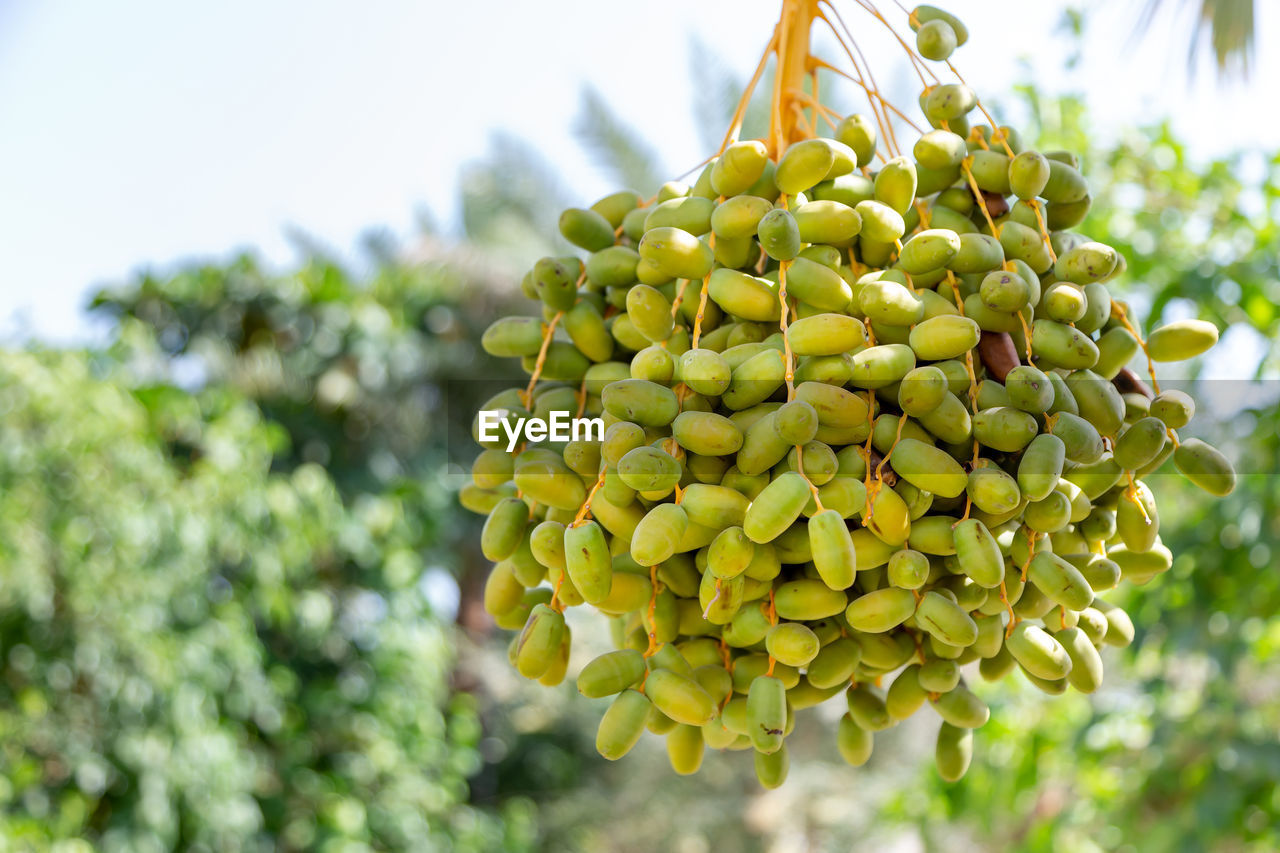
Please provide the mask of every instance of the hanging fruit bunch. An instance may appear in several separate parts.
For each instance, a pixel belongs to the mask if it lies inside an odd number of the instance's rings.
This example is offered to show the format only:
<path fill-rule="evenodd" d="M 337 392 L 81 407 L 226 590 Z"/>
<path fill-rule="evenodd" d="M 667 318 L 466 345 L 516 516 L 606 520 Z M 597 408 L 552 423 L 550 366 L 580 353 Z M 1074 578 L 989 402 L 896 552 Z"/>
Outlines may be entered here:
<path fill-rule="evenodd" d="M 753 751 L 760 783 L 779 786 L 788 769 L 786 739 L 799 711 L 837 697 L 848 705 L 835 736 L 840 754 L 854 766 L 868 760 L 875 735 L 929 705 L 942 720 L 936 748 L 937 769 L 947 781 L 961 778 L 989 709 L 965 681 L 1021 675 L 1048 694 L 1095 691 L 1103 676 L 1099 647 L 1128 645 L 1135 629 L 1125 612 L 1100 597 L 1124 581 L 1142 584 L 1171 567 L 1148 477 L 1168 462 L 1213 496 L 1231 492 L 1235 474 L 1219 450 L 1178 436 L 1196 408 L 1186 393 L 1158 388 L 1153 363 L 1196 357 L 1217 342 L 1217 327 L 1195 319 L 1172 323 L 1143 339 L 1107 285 L 1126 270 L 1123 256 L 1075 231 L 1092 203 L 1075 155 L 1027 148 L 1014 129 L 997 124 L 949 60 L 969 34 L 955 16 L 921 5 L 906 17 L 917 45 L 894 33 L 924 85 L 918 106 L 927 126 L 883 98 L 832 0 L 784 0 L 782 15 L 722 146 L 690 186 L 670 182 L 651 200 L 623 191 L 562 215 L 559 230 L 583 255 L 539 259 L 522 283 L 542 315 L 499 319 L 482 337 L 488 353 L 522 359 L 531 379 L 487 403 L 509 424 L 554 415 L 603 419 L 603 433 L 562 442 L 484 440 L 462 502 L 487 516 L 481 548 L 494 565 L 484 603 L 499 626 L 518 632 L 509 653 L 520 674 L 552 686 L 565 678 L 571 646 L 564 609 L 593 608 L 609 620 L 617 649 L 585 664 L 576 679 L 582 695 L 612 699 L 596 735 L 600 754 L 617 760 L 648 730 L 664 736 L 676 772 L 696 772 L 705 748 Z M 776 63 L 768 139 L 737 140 L 745 107 L 771 56 Z M 819 101 L 817 82 L 822 69 L 845 78 L 868 94 L 869 115 L 837 116 Z M 809 53 L 813 23 L 826 24 L 847 53 L 848 70 Z M 894 30 L 868 0 L 857 2 L 877 23 Z M 1126 365 L 1145 359 L 1149 382 Z M 909 127 L 914 141 L 905 151 L 897 138 Z"/>

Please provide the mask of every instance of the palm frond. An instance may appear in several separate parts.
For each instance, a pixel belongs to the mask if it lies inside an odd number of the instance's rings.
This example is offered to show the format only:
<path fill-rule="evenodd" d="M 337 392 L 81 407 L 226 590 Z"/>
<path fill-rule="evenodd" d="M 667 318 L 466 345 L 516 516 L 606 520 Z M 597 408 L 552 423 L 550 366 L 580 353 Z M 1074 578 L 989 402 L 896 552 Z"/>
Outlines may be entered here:
<path fill-rule="evenodd" d="M 1207 25 L 1210 31 L 1210 43 L 1219 73 L 1223 76 L 1237 74 L 1242 77 L 1248 76 L 1254 48 L 1255 28 L 1255 11 L 1254 0 L 1202 0 L 1201 8 L 1194 31 L 1190 51 L 1194 55 L 1201 40 L 1203 29 Z"/>
<path fill-rule="evenodd" d="M 630 188 L 644 194 L 654 191 L 659 186 L 663 172 L 652 148 L 644 142 L 641 134 L 629 126 L 617 116 L 597 90 L 588 85 L 583 88 L 581 108 L 572 129 L 596 165 L 620 186 Z"/>
<path fill-rule="evenodd" d="M 505 133 L 495 133 L 490 139 L 490 151 L 486 157 L 464 167 L 461 183 L 461 220 L 466 237 L 474 243 L 491 245 L 527 242 L 531 235 L 548 235 L 557 233 L 557 213 L 567 205 L 559 176 L 543 156 L 525 142 Z"/>
<path fill-rule="evenodd" d="M 689 46 L 690 71 L 694 95 L 693 107 L 694 119 L 702 149 L 710 153 L 715 152 L 719 147 L 730 122 L 744 85 L 711 46 L 697 35 L 692 35 Z"/>
<path fill-rule="evenodd" d="M 1255 0 L 1179 0 L 1176 10 L 1197 6 L 1188 47 L 1188 71 L 1194 76 L 1204 40 L 1205 28 L 1209 31 L 1208 39 L 1219 78 L 1248 77 L 1251 67 L 1256 38 L 1256 13 Z M 1166 6 L 1165 0 L 1147 0 L 1137 22 L 1134 34 L 1135 38 L 1142 36 Z"/>

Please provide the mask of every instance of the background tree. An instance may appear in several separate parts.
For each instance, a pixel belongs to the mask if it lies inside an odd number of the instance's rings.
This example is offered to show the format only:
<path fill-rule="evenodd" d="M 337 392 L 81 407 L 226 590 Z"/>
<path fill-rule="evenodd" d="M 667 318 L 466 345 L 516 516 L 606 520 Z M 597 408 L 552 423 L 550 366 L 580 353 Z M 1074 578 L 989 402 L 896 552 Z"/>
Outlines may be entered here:
<path fill-rule="evenodd" d="M 138 385 L 108 359 L 76 353 L 6 353 L 0 356 L 0 397 L 6 425 L 0 436 L 0 727 L 5 733 L 0 755 L 0 836 L 11 849 L 188 850 L 406 849 L 423 844 L 469 850 L 521 849 L 530 832 L 517 813 L 502 821 L 466 806 L 466 778 L 479 763 L 474 704 L 449 689 L 450 636 L 424 600 L 413 555 L 417 522 L 387 500 L 346 506 L 334 481 L 313 462 L 271 471 L 289 436 L 226 385 L 195 394 L 161 383 Z M 341 580 L 352 565 L 367 576 L 404 579 L 377 592 Z"/>

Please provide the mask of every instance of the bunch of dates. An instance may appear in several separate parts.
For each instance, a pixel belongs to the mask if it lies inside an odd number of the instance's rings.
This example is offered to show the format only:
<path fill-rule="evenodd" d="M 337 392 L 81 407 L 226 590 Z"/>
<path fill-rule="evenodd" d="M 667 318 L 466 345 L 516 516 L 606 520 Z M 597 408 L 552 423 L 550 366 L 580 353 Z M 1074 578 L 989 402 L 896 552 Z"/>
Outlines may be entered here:
<path fill-rule="evenodd" d="M 575 678 L 583 696 L 612 699 L 598 729 L 597 748 L 609 760 L 628 753 L 645 731 L 664 736 L 674 770 L 695 773 L 706 749 L 751 750 L 762 785 L 780 785 L 789 769 L 786 741 L 799 711 L 834 699 L 848 704 L 835 735 L 839 753 L 854 766 L 869 760 L 875 735 L 929 706 L 939 719 L 937 770 L 947 781 L 962 777 L 989 708 L 966 682 L 1019 674 L 1048 694 L 1095 691 L 1104 677 L 1100 647 L 1127 645 L 1135 630 L 1127 614 L 1101 597 L 1124 580 L 1138 585 L 1171 568 L 1154 495 L 1144 479 L 1169 464 L 1213 496 L 1231 492 L 1236 478 L 1224 454 L 1198 439 L 1178 439 L 1196 407 L 1181 390 L 1157 391 L 1138 373 L 1154 363 L 1194 358 L 1217 342 L 1216 326 L 1196 319 L 1170 323 L 1143 340 L 1108 287 L 1126 268 L 1117 251 L 1078 232 L 1092 199 L 1072 154 L 1028 149 L 1011 128 L 982 123 L 975 93 L 959 82 L 926 88 L 919 105 L 930 126 L 905 157 L 878 157 L 875 121 L 853 114 L 832 135 L 795 141 L 776 157 L 758 140 L 730 143 L 689 185 L 670 182 L 651 200 L 623 191 L 562 214 L 559 231 L 580 253 L 539 259 L 522 283 L 540 311 L 494 322 L 481 341 L 491 355 L 521 359 L 532 382 L 497 394 L 484 408 L 503 424 L 475 422 L 482 446 L 462 503 L 488 516 L 480 544 L 494 565 L 483 598 L 497 625 L 517 632 L 509 656 L 520 674 L 554 686 L 569 670 L 571 641 L 563 610 L 587 607 L 607 619 L 617 648 L 582 665 Z M 923 56 L 944 59 L 968 33 L 948 14 L 922 6 L 912 17 Z M 557 417 L 576 419 L 568 440 L 534 440 L 513 427 Z"/>

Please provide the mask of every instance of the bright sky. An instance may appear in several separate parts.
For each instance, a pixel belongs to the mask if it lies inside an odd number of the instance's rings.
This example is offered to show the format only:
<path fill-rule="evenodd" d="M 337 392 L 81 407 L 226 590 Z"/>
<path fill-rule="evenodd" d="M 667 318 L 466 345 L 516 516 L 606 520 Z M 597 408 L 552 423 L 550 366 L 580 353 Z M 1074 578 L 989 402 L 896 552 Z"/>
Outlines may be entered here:
<path fill-rule="evenodd" d="M 632 125 L 643 126 L 673 174 L 704 158 L 690 115 L 688 43 L 695 32 L 745 79 L 769 36 L 778 0 L 648 0 L 640 5 L 560 0 L 445 3 L 429 0 L 179 3 L 163 0 L 0 1 L 0 246 L 5 278 L 0 284 L 0 333 L 64 341 L 90 334 L 81 309 L 93 286 L 121 280 L 136 270 L 253 246 L 281 264 L 293 257 L 283 229 L 293 225 L 346 252 L 363 230 L 379 225 L 410 234 L 416 208 L 426 205 L 448 227 L 456 213 L 458 167 L 484 153 L 490 132 L 497 127 L 527 140 L 547 155 L 586 202 L 609 189 L 572 138 L 581 82 L 588 78 Z M 1258 64 L 1250 85 L 1216 90 L 1208 73 L 1189 88 L 1184 76 L 1186 34 L 1165 22 L 1135 47 L 1127 40 L 1144 0 L 1093 0 L 1086 61 L 1066 80 L 1052 33 L 1066 3 L 1017 0 L 951 0 L 947 6 L 966 20 L 974 36 L 957 54 L 957 64 L 982 95 L 999 96 L 1022 77 L 1018 62 L 1026 57 L 1047 86 L 1088 92 L 1097 124 L 1110 129 L 1170 114 L 1203 155 L 1246 146 L 1280 149 L 1280 118 L 1271 104 L 1280 73 L 1280 15 L 1273 4 L 1260 3 Z M 851 0 L 836 0 L 882 78 L 903 80 L 903 54 Z"/>

